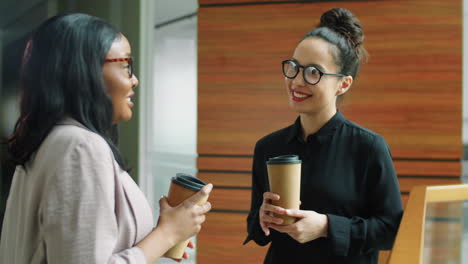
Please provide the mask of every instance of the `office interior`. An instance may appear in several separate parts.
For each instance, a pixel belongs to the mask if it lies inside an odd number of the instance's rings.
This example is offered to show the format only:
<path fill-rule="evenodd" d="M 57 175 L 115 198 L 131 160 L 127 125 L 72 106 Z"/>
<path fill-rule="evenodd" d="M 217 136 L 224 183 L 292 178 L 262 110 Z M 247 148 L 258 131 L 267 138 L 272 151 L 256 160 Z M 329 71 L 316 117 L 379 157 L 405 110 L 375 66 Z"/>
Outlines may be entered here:
<path fill-rule="evenodd" d="M 171 177 L 180 172 L 191 174 L 215 184 L 212 198 L 213 209 L 196 241 L 197 247 L 189 250 L 190 259 L 186 263 L 261 263 L 267 248 L 242 243 L 246 235 L 246 218 L 250 204 L 250 177 L 254 142 L 266 134 L 293 123 L 296 114 L 288 109 L 284 92 L 280 64 L 307 30 L 315 26 L 321 12 L 333 7 L 344 7 L 354 12 L 365 26 L 366 43 L 370 56 L 350 94 L 339 109 L 351 120 L 383 135 L 391 147 L 404 204 L 408 200 L 413 187 L 420 185 L 462 184 L 468 182 L 468 96 L 467 43 L 468 0 L 462 0 L 284 1 L 206 0 L 3 0 L 0 4 L 0 138 L 10 135 L 18 115 L 18 81 L 21 58 L 28 36 L 37 25 L 49 17 L 62 12 L 82 12 L 101 17 L 121 29 L 130 41 L 140 84 L 136 91 L 134 117 L 119 126 L 119 146 L 132 168 L 132 175 L 151 203 L 156 221 L 159 197 L 167 194 Z M 0 146 L 0 220 L 3 216 L 14 167 L 5 161 L 5 148 Z M 468 263 L 468 204 L 465 200 L 461 224 L 459 243 L 450 263 Z M 388 263 L 391 251 L 381 252 L 380 263 Z M 156 263 L 173 263 L 163 258 Z M 427 249 L 426 255 L 436 254 Z"/>

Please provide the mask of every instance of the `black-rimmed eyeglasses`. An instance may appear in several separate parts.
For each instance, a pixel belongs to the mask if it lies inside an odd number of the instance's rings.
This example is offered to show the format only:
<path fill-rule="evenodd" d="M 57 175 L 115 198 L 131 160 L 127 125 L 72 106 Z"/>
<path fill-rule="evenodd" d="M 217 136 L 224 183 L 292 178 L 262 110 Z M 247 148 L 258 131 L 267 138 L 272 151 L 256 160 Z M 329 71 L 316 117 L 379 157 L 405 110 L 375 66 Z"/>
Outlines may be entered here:
<path fill-rule="evenodd" d="M 294 60 L 286 60 L 282 62 L 282 69 L 284 76 L 290 79 L 294 79 L 299 72 L 302 67 L 303 71 L 303 78 L 305 82 L 311 85 L 314 85 L 320 82 L 322 75 L 326 75 L 342 77 L 346 76 L 343 74 L 331 73 L 327 73 L 323 72 L 314 66 L 303 66 L 299 64 Z"/>

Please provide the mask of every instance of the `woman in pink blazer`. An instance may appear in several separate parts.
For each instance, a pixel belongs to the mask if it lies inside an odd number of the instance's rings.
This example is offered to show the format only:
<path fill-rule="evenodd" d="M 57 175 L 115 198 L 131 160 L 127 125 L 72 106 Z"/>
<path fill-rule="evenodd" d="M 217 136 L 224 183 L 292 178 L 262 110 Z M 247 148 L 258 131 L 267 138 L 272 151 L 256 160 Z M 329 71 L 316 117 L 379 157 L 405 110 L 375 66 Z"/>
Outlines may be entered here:
<path fill-rule="evenodd" d="M 7 142 L 8 150 L 16 166 L 4 220 L 0 245 L 0 263 L 70 263 L 153 263 L 175 244 L 198 233 L 211 206 L 207 203 L 201 207 L 195 202 L 211 193 L 212 185 L 208 184 L 191 199 L 176 207 L 170 207 L 165 197 L 160 200 L 160 216 L 157 225 L 154 229 L 151 208 L 143 194 L 127 172 L 127 168 L 115 143 L 116 124 L 131 119 L 134 105 L 132 101 L 138 82 L 133 70 L 130 44 L 124 35 L 109 24 L 95 17 L 83 14 L 67 14 L 51 18 L 38 27 L 30 39 L 24 53 L 21 76 L 21 112 L 13 134 Z"/>

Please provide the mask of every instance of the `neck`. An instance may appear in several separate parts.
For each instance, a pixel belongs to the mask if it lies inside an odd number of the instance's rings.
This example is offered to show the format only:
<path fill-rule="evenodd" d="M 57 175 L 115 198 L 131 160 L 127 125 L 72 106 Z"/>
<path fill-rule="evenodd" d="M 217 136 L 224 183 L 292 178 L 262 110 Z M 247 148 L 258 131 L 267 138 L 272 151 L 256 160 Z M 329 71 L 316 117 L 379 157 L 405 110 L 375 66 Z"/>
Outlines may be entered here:
<path fill-rule="evenodd" d="M 321 128 L 335 115 L 337 111 L 335 107 L 316 113 L 301 113 L 300 116 L 300 121 L 301 123 L 304 140 L 305 141 L 306 141 L 308 136 L 313 134 L 315 133 Z"/>

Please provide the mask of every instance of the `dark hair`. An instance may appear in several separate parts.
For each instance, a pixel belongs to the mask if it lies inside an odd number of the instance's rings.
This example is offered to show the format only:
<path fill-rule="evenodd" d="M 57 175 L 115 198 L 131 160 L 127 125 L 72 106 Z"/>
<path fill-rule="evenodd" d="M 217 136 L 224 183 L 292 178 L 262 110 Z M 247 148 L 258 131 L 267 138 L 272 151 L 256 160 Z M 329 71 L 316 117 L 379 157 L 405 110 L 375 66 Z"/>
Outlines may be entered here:
<path fill-rule="evenodd" d="M 339 67 L 338 72 L 345 75 L 349 75 L 355 78 L 359 71 L 361 63 L 362 62 L 367 60 L 367 52 L 363 46 L 364 36 L 363 28 L 360 22 L 349 10 L 342 8 L 334 8 L 321 15 L 320 23 L 317 27 L 306 34 L 301 41 L 307 38 L 314 37 L 319 37 L 334 45 L 334 51 L 332 54 L 335 60 L 335 64 Z"/>
<path fill-rule="evenodd" d="M 9 154 L 15 164 L 24 165 L 38 148 L 57 122 L 67 117 L 71 117 L 81 123 L 88 129 L 100 135 L 109 145 L 119 165 L 125 169 L 125 164 L 121 155 L 116 146 L 116 138 L 117 127 L 112 124 L 113 109 L 111 100 L 106 93 L 102 73 L 102 66 L 108 51 L 115 40 L 121 37 L 121 33 L 111 25 L 100 19 L 86 14 L 75 13 L 55 16 L 42 23 L 32 35 L 25 49 L 21 68 L 20 81 L 21 98 L 20 109 L 20 116 L 16 124 L 12 135 L 7 142 Z"/>

